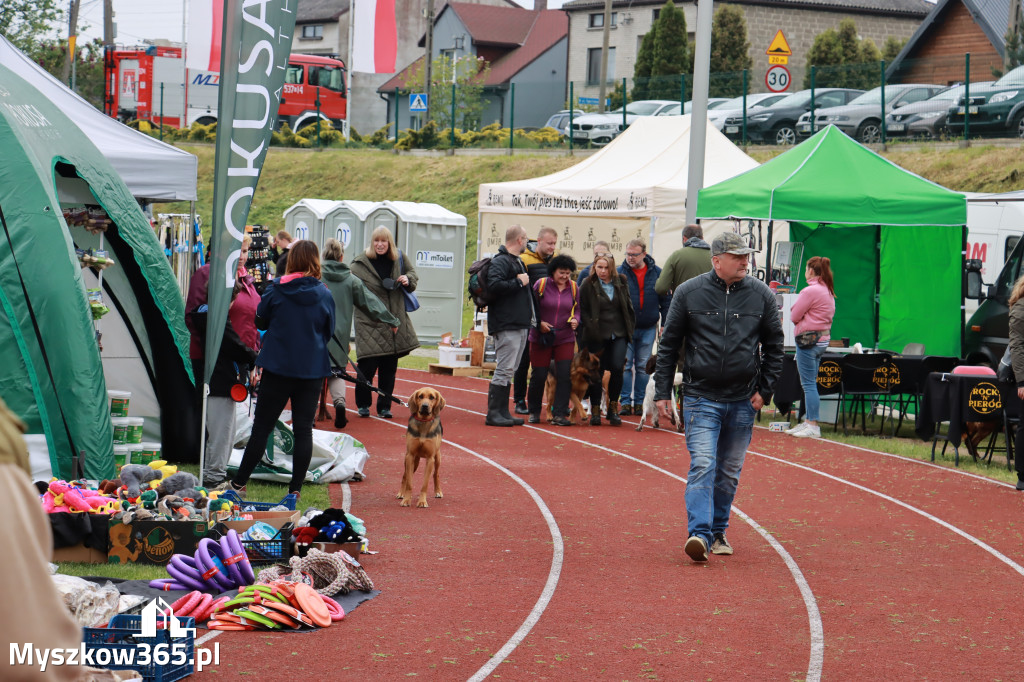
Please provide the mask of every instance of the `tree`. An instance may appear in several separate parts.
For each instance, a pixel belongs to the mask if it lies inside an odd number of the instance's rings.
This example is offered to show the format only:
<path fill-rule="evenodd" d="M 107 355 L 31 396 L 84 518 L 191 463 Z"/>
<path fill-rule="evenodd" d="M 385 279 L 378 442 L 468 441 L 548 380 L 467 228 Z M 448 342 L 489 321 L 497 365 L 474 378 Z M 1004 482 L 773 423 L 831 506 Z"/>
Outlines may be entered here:
<path fill-rule="evenodd" d="M 742 71 L 752 68 L 752 62 L 745 18 L 741 9 L 732 5 L 723 5 L 715 13 L 713 19 L 711 42 L 709 96 L 718 97 L 734 97 L 742 94 Z"/>
<path fill-rule="evenodd" d="M 853 18 L 844 18 L 840 23 L 838 29 L 829 29 L 817 35 L 808 54 L 807 63 L 807 72 L 804 79 L 804 87 L 810 87 L 811 79 L 811 66 L 815 67 L 815 87 L 842 87 L 862 89 L 869 89 L 878 85 L 880 77 L 878 63 L 881 59 L 881 54 L 874 42 L 869 39 L 859 39 Z"/>
<path fill-rule="evenodd" d="M 1024 22 L 1015 29 L 1008 29 L 1004 37 L 1005 45 L 1004 70 L 993 68 L 991 70 L 994 77 L 998 78 L 1014 68 L 1024 63 Z"/>
<path fill-rule="evenodd" d="M 692 74 L 692 55 L 688 42 L 685 15 L 669 0 L 663 7 L 652 29 L 643 39 L 634 72 L 633 99 L 678 99 L 681 95 L 680 74 Z M 691 79 L 687 79 L 687 89 L 691 87 Z"/>
<path fill-rule="evenodd" d="M 103 52 L 102 40 L 94 39 L 91 43 L 77 44 L 75 58 L 75 92 L 99 109 L 103 111 L 104 91 Z M 59 80 L 61 76 L 66 56 L 65 39 L 50 39 L 36 42 L 25 54 Z"/>
<path fill-rule="evenodd" d="M 908 39 L 898 39 L 892 36 L 889 36 L 883 46 L 882 51 L 882 58 L 888 63 L 886 64 L 893 62 L 905 45 Z"/>
<path fill-rule="evenodd" d="M 28 52 L 41 41 L 40 36 L 52 35 L 53 31 L 65 17 L 64 11 L 58 8 L 58 0 L 3 0 L 0 4 L 0 34 L 4 35 L 13 45 L 24 52 Z"/>
<path fill-rule="evenodd" d="M 431 71 L 431 85 L 428 104 L 427 120 L 436 122 L 439 130 L 452 126 L 452 87 L 455 86 L 455 126 L 464 130 L 479 128 L 485 104 L 482 93 L 490 68 L 489 64 L 481 58 L 468 55 L 455 60 L 442 56 L 433 59 Z M 425 76 L 423 62 L 411 70 L 407 83 L 417 83 L 402 90 L 405 95 L 421 91 Z"/>

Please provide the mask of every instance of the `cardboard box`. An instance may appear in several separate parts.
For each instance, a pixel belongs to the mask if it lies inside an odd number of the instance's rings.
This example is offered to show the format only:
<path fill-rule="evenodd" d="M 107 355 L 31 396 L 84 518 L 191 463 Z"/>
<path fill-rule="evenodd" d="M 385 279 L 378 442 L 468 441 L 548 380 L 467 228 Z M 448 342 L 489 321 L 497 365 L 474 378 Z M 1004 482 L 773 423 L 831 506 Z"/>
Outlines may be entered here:
<path fill-rule="evenodd" d="M 53 561 L 58 563 L 65 562 L 74 562 L 95 564 L 104 563 L 108 563 L 108 556 L 106 551 L 101 551 L 94 548 L 84 546 L 84 544 L 80 543 L 78 545 L 54 549 L 53 554 Z"/>
<path fill-rule="evenodd" d="M 471 366 L 472 348 L 453 347 L 439 346 L 439 364 L 451 367 L 466 367 Z"/>
<path fill-rule="evenodd" d="M 147 521 L 134 521 L 127 526 L 119 521 L 111 521 L 109 526 L 110 544 L 107 557 L 108 563 L 136 563 L 162 565 L 166 565 L 174 554 L 194 554 L 199 541 L 207 532 L 209 524 L 204 521 Z"/>

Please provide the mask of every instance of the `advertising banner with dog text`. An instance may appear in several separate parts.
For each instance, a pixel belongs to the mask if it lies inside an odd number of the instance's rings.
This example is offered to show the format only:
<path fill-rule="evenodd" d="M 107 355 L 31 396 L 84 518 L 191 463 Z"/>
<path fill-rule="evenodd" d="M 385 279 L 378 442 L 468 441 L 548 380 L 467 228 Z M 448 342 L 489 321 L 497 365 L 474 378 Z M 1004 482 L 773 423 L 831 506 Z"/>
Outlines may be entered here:
<path fill-rule="evenodd" d="M 236 274 L 247 217 L 276 122 L 295 23 L 297 0 L 223 0 L 224 7 L 219 92 L 219 119 L 216 147 L 206 347 L 205 384 L 209 383 L 222 340 Z"/>

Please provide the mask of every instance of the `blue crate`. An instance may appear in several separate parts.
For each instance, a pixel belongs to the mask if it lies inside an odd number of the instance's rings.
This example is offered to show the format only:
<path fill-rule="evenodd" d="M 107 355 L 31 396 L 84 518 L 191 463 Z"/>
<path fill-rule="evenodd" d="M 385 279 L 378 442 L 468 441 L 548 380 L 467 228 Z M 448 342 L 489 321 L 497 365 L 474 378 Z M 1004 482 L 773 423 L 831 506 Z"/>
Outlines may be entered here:
<path fill-rule="evenodd" d="M 238 505 L 243 512 L 248 511 L 267 511 L 278 506 L 283 506 L 292 511 L 296 510 L 297 496 L 293 493 L 288 494 L 279 502 L 262 502 L 242 500 L 235 491 L 229 489 L 223 492 L 221 497 L 230 501 Z"/>
<path fill-rule="evenodd" d="M 194 672 L 195 643 L 193 634 L 189 634 L 185 643 L 185 663 L 159 665 L 153 662 L 148 665 L 126 664 L 117 662 L 118 651 L 126 651 L 135 650 L 138 657 L 142 644 L 151 644 L 150 655 L 156 650 L 156 645 L 165 644 L 167 653 L 174 659 L 178 652 L 172 652 L 170 645 L 181 643 L 181 638 L 171 640 L 168 630 L 158 630 L 155 637 L 141 637 L 142 616 L 120 614 L 113 617 L 107 628 L 84 628 L 84 642 L 87 650 L 107 649 L 111 651 L 112 661 L 97 666 L 117 670 L 135 670 L 148 682 L 173 682 L 188 676 Z M 196 621 L 190 617 L 179 617 L 183 628 L 194 630 Z"/>

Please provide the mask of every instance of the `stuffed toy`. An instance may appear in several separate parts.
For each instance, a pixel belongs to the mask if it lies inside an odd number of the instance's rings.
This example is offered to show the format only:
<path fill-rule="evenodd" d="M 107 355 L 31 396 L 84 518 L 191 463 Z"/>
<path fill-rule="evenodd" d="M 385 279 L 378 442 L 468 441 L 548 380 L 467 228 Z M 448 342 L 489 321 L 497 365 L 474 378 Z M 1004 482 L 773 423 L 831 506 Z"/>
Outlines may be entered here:
<path fill-rule="evenodd" d="M 143 492 L 140 496 L 139 501 L 143 508 L 151 511 L 155 509 L 158 496 L 156 490 L 151 489 Z"/>
<path fill-rule="evenodd" d="M 129 464 L 122 467 L 120 474 L 120 478 L 126 489 L 127 497 L 131 499 L 138 498 L 144 489 L 148 489 L 151 481 L 159 480 L 161 476 L 160 472 L 145 465 L 137 465 Z"/>
<path fill-rule="evenodd" d="M 101 511 L 105 513 L 111 513 L 110 503 L 115 501 L 97 491 L 73 486 L 67 482 L 54 480 L 50 482 L 47 494 L 43 496 L 43 508 L 49 512 L 56 511 L 89 512 Z"/>
<path fill-rule="evenodd" d="M 336 521 L 321 529 L 320 535 L 325 536 L 328 541 L 339 544 L 347 542 L 358 542 L 359 538 L 352 530 L 347 521 Z"/>
<path fill-rule="evenodd" d="M 309 519 L 309 525 L 319 529 L 321 529 L 336 521 L 347 522 L 346 514 L 342 509 L 334 508 L 328 508 L 321 513 Z"/>
<path fill-rule="evenodd" d="M 319 533 L 318 529 L 308 526 L 303 527 L 297 527 L 292 532 L 295 544 L 305 545 L 309 545 L 315 540 Z"/>
<path fill-rule="evenodd" d="M 232 507 L 232 504 L 229 500 L 216 497 L 208 501 L 209 512 L 229 511 Z"/>
<path fill-rule="evenodd" d="M 98 486 L 99 490 L 106 495 L 112 496 L 116 495 L 117 491 L 123 484 L 119 477 L 111 480 L 105 479 Z"/>
<path fill-rule="evenodd" d="M 204 490 L 197 488 L 187 488 L 182 490 L 176 491 L 176 495 L 187 501 L 191 499 L 193 506 L 197 509 L 201 509 L 207 506 L 208 501 L 204 494 Z"/>
<path fill-rule="evenodd" d="M 185 472 L 177 472 L 163 479 L 156 488 L 157 493 L 161 497 L 169 495 L 176 495 L 180 497 L 179 492 L 198 487 L 199 483 L 197 479 L 193 474 Z"/>

